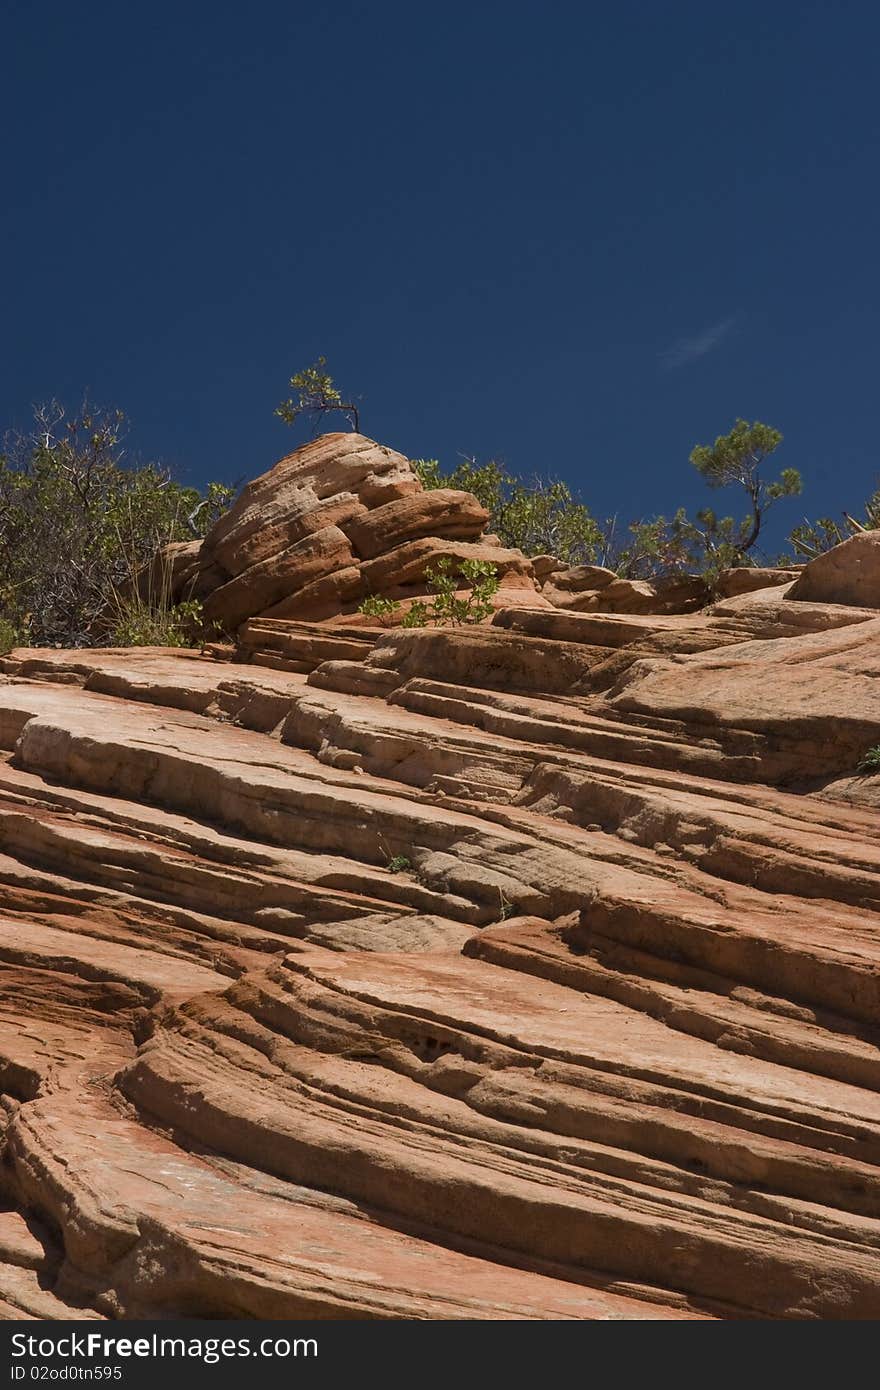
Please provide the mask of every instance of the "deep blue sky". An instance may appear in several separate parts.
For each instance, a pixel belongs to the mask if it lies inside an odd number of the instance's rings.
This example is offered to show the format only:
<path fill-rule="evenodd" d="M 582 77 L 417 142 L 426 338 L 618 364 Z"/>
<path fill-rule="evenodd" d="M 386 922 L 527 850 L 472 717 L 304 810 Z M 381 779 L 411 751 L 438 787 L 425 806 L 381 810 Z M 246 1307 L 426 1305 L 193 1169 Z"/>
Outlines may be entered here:
<path fill-rule="evenodd" d="M 880 477 L 876 442 L 880 313 L 880 107 L 877 80 L 880 10 L 873 2 L 617 0 L 612 3 L 294 3 L 41 3 L 7 0 L 0 26 L 2 356 L 0 424 L 25 423 L 30 402 L 52 396 L 120 405 L 132 419 L 132 446 L 193 482 L 254 476 L 300 440 L 272 416 L 291 372 L 323 352 L 341 385 L 362 398 L 363 431 L 408 453 L 454 462 L 459 451 L 503 456 L 512 470 L 552 472 L 576 485 L 599 516 L 619 509 L 624 519 L 707 500 L 687 460 L 692 445 L 727 429 L 737 414 L 774 423 L 786 436 L 778 461 L 804 471 L 805 498 L 780 505 L 781 532 L 803 514 L 856 509 Z"/>

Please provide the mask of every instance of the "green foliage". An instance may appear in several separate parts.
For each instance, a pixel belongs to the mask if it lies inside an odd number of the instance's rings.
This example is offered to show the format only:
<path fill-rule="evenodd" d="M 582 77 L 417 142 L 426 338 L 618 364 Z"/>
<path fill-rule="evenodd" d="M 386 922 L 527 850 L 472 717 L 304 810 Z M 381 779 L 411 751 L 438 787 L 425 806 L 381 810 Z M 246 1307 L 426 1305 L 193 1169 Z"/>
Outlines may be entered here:
<path fill-rule="evenodd" d="M 593 563 L 603 543 L 603 530 L 584 504 L 577 500 L 565 482 L 535 478 L 531 484 L 514 488 L 504 503 L 500 519 L 501 534 L 505 544 L 523 550 L 527 555 L 551 554 L 568 564 Z"/>
<path fill-rule="evenodd" d="M 766 511 L 778 499 L 799 494 L 802 490 L 801 476 L 795 468 L 784 468 L 777 479 L 769 482 L 762 478 L 760 471 L 765 460 L 776 451 L 783 438 L 780 432 L 758 421 L 751 424 L 738 418 L 730 432 L 716 439 L 714 445 L 698 445 L 691 452 L 690 461 L 712 489 L 736 484 L 745 490 L 750 506 L 750 515 L 738 524 L 731 518 L 718 519 L 709 509 L 698 515 L 694 538 L 704 545 L 707 555 L 722 568 L 726 564 L 739 564 L 758 539 Z"/>
<path fill-rule="evenodd" d="M 438 459 L 411 459 L 411 467 L 426 490 L 431 490 L 449 486 L 445 476 L 441 473 Z"/>
<path fill-rule="evenodd" d="M 521 486 L 506 470 L 498 460 L 492 459 L 481 465 L 473 458 L 465 458 L 448 474 L 439 474 L 438 486 L 448 487 L 465 491 L 474 495 L 490 514 L 492 529 L 500 525 L 504 506 L 512 489 Z"/>
<path fill-rule="evenodd" d="M 653 519 L 631 522 L 627 529 L 629 539 L 618 541 L 616 518 L 609 523 L 603 541 L 602 563 L 616 571 L 622 578 L 641 579 L 688 570 L 692 565 L 690 526 L 685 511 L 681 508 L 671 520 L 661 515 Z"/>
<path fill-rule="evenodd" d="M 70 419 L 56 402 L 36 410 L 31 431 L 7 435 L 0 458 L 0 612 L 30 644 L 75 646 L 106 640 L 106 614 L 115 594 L 132 588 L 135 577 L 149 564 L 162 544 L 191 539 L 203 533 L 229 502 L 232 490 L 213 483 L 204 494 L 173 481 L 159 465 L 128 466 L 123 445 L 125 422 L 122 412 L 96 409 L 87 403 Z"/>
<path fill-rule="evenodd" d="M 296 394 L 279 404 L 274 413 L 288 424 L 292 425 L 301 417 L 307 417 L 316 429 L 328 413 L 339 411 L 346 415 L 355 431 L 359 430 L 359 412 L 353 401 L 343 401 L 342 395 L 326 368 L 326 359 L 321 355 L 315 363 L 296 373 L 290 379 L 289 385 Z"/>
<path fill-rule="evenodd" d="M 13 624 L 8 620 L 4 618 L 0 618 L 0 656 L 5 655 L 11 651 L 18 643 L 18 634 Z"/>
<path fill-rule="evenodd" d="M 670 519 L 663 516 L 631 523 L 628 529 L 630 539 L 618 542 L 615 535 L 616 525 L 612 523 L 607 534 L 604 563 L 626 579 L 648 579 L 677 574 L 698 574 L 712 584 L 721 570 L 729 566 L 753 563 L 741 551 L 736 523 L 729 517 L 720 518 L 709 508 L 700 509 L 692 519 L 682 507 Z"/>
<path fill-rule="evenodd" d="M 793 528 L 789 535 L 788 540 L 796 556 L 811 558 L 832 548 L 849 537 L 849 532 L 830 517 L 821 517 L 812 522 L 807 519 Z"/>
<path fill-rule="evenodd" d="M 863 520 L 859 520 L 844 512 L 841 518 L 842 524 L 829 517 L 823 517 L 812 522 L 807 519 L 793 529 L 788 538 L 795 554 L 801 557 L 812 558 L 824 552 L 861 531 L 880 529 L 880 489 L 876 489 L 865 504 Z"/>
<path fill-rule="evenodd" d="M 401 620 L 400 626 L 404 628 L 419 628 L 427 625 L 431 616 L 431 608 L 422 600 L 414 600 Z"/>
<path fill-rule="evenodd" d="M 370 595 L 359 606 L 359 613 L 382 620 L 393 617 L 398 607 L 394 600 L 376 595 Z"/>
<path fill-rule="evenodd" d="M 682 508 L 672 516 L 631 522 L 621 538 L 615 519 L 602 526 L 565 482 L 536 476 L 528 484 L 514 478 L 496 459 L 480 464 L 468 457 L 446 474 L 435 459 L 416 461 L 416 469 L 425 488 L 450 487 L 472 492 L 490 513 L 490 526 L 504 545 L 522 550 L 526 555 L 551 554 L 567 564 L 603 563 L 627 578 L 643 578 L 675 572 L 699 572 L 711 578 L 728 565 L 747 563 L 745 557 L 755 544 L 767 508 L 780 498 L 800 492 L 801 478 L 795 469 L 784 469 L 775 481 L 765 481 L 760 474 L 761 465 L 783 440 L 778 431 L 761 424 L 738 420 L 729 435 L 719 437 L 713 446 L 697 446 L 690 458 L 711 488 L 737 483 L 746 490 L 752 513 L 740 523 L 705 507 L 690 519 Z"/>
<path fill-rule="evenodd" d="M 476 624 L 491 616 L 493 611 L 492 598 L 499 588 L 499 581 L 496 567 L 488 562 L 471 559 L 461 562 L 457 569 L 450 558 L 442 557 L 435 566 L 426 569 L 426 579 L 434 596 L 432 605 L 428 612 L 428 620 L 436 626 L 450 625 L 454 626 Z M 463 580 L 468 589 L 463 598 L 457 595 Z"/>
<path fill-rule="evenodd" d="M 871 775 L 880 773 L 880 743 L 868 749 L 858 766 L 858 772 Z"/>
<path fill-rule="evenodd" d="M 488 562 L 471 559 L 457 564 L 449 557 L 443 557 L 426 570 L 426 580 L 433 597 L 429 603 L 422 599 L 414 600 L 399 625 L 406 628 L 424 627 L 430 623 L 436 626 L 456 626 L 477 624 L 493 613 L 492 598 L 499 588 L 499 581 L 496 567 Z M 394 617 L 401 606 L 393 600 L 371 595 L 361 603 L 358 611 L 369 616 Z"/>
<path fill-rule="evenodd" d="M 147 646 L 188 647 L 199 645 L 204 634 L 204 628 L 201 603 L 196 600 L 186 600 L 178 604 L 152 604 L 137 596 L 120 601 L 118 616 L 108 635 L 109 645 L 129 647 Z"/>
<path fill-rule="evenodd" d="M 399 854 L 393 856 L 388 859 L 386 867 L 390 873 L 394 874 L 411 871 L 413 866 L 411 860 L 405 855 Z"/>
<path fill-rule="evenodd" d="M 203 538 L 224 513 L 229 510 L 236 495 L 236 488 L 215 481 L 209 483 L 202 497 L 195 489 L 181 489 L 181 492 L 196 500 L 192 510 L 187 516 L 187 523 L 194 538 Z"/>
<path fill-rule="evenodd" d="M 729 434 L 717 437 L 713 446 L 699 445 L 692 450 L 690 460 L 712 488 L 737 483 L 748 488 L 755 478 L 764 459 L 773 453 L 784 438 L 780 432 L 757 421 L 750 425 L 746 420 L 738 418 Z"/>
<path fill-rule="evenodd" d="M 776 481 L 766 482 L 760 477 L 760 466 L 782 440 L 781 434 L 770 427 L 738 420 L 728 436 L 719 437 L 713 446 L 697 446 L 690 459 L 712 488 L 737 483 L 745 488 L 752 508 L 751 515 L 739 523 L 730 517 L 718 517 L 711 508 L 702 509 L 691 519 L 682 508 L 670 518 L 664 516 L 631 522 L 620 536 L 616 517 L 602 526 L 565 482 L 535 476 L 529 484 L 516 479 L 495 459 L 481 465 L 469 457 L 445 474 L 436 459 L 415 461 L 416 470 L 425 488 L 450 487 L 472 492 L 490 513 L 490 527 L 504 545 L 522 550 L 526 555 L 551 554 L 567 564 L 600 563 L 616 570 L 623 577 L 637 579 L 678 572 L 698 572 L 710 580 L 728 565 L 747 563 L 746 556 L 755 544 L 767 508 L 780 497 L 793 495 L 802 489 L 797 470 L 785 469 Z"/>
<path fill-rule="evenodd" d="M 529 484 L 517 480 L 495 459 L 479 465 L 474 459 L 466 458 L 449 473 L 443 473 L 437 460 L 416 460 L 413 465 L 425 488 L 447 487 L 470 492 L 490 512 L 490 527 L 505 546 L 522 550 L 527 555 L 552 554 L 567 564 L 593 563 L 603 543 L 602 529 L 584 504 L 576 498 L 564 482 L 536 476 Z"/>

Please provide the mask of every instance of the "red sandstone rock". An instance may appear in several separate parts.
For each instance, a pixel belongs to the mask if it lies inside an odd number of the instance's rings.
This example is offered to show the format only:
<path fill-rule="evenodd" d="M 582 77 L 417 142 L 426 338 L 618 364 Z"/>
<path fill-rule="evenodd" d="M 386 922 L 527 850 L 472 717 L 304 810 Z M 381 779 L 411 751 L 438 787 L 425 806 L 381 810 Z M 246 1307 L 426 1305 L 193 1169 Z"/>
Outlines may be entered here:
<path fill-rule="evenodd" d="M 352 519 L 345 528 L 357 555 L 365 559 L 371 559 L 407 541 L 430 536 L 466 540 L 476 539 L 485 528 L 490 515 L 469 493 L 448 489 L 438 489 L 417 494 L 411 494 L 383 505 Z"/>
<path fill-rule="evenodd" d="M 494 565 L 501 582 L 509 587 L 534 590 L 535 586 L 530 563 L 520 551 L 473 543 L 431 537 L 406 542 L 375 559 L 363 563 L 361 570 L 368 591 L 375 594 L 389 594 L 396 597 L 396 591 L 405 586 L 423 583 L 428 569 L 436 566 L 439 561 L 446 559 L 459 563 L 469 560 L 478 560 Z"/>
<path fill-rule="evenodd" d="M 450 489 L 425 490 L 407 459 L 357 434 L 329 434 L 294 452 L 246 488 L 228 514 L 217 522 L 203 543 L 170 558 L 182 581 L 198 578 L 198 596 L 205 598 L 205 615 L 231 634 L 246 619 L 256 616 L 316 621 L 345 617 L 357 623 L 356 606 L 370 593 L 405 600 L 398 617 L 404 617 L 409 600 L 426 595 L 425 569 L 441 558 L 484 560 L 496 566 L 504 590 L 515 587 L 535 591 L 532 566 L 520 552 L 503 549 L 495 536 L 480 539 L 489 515 L 471 494 Z"/>
<path fill-rule="evenodd" d="M 249 615 L 225 661 L 178 650 L 18 651 L 0 659 L 0 1186 L 0 1317 L 466 1318 L 880 1318 L 880 779 L 856 772 L 864 751 L 880 741 L 880 619 L 868 608 L 789 599 L 787 584 L 725 598 L 692 616 L 581 612 L 551 606 L 518 552 L 504 552 L 504 604 L 488 626 L 410 631 L 348 625 L 368 567 L 412 592 L 432 555 L 498 552 L 491 543 L 408 532 L 426 513 L 401 460 L 352 435 L 293 454 L 216 538 L 238 611 L 284 582 L 275 610 L 302 605 L 321 622 Z M 274 510 L 268 551 L 256 520 L 260 496 Z M 400 542 L 366 560 L 371 538 Z M 350 559 L 320 572 L 337 545 Z"/>
<path fill-rule="evenodd" d="M 868 531 L 854 536 L 813 559 L 804 568 L 788 595 L 791 600 L 880 608 L 880 531 Z"/>
<path fill-rule="evenodd" d="M 557 571 L 566 569 L 565 564 L 552 555 L 531 556 L 532 567 L 537 581 L 543 584 L 550 575 Z"/>
<path fill-rule="evenodd" d="M 757 566 L 740 566 L 721 570 L 716 586 L 716 592 L 720 598 L 728 598 L 757 590 L 789 584 L 798 576 L 800 570 L 761 567 Z"/>
<path fill-rule="evenodd" d="M 334 508 L 342 507 L 348 515 L 420 490 L 421 485 L 404 457 L 358 434 L 337 433 L 324 435 L 295 451 L 247 486 L 230 511 L 215 524 L 205 541 L 206 549 L 230 574 L 236 574 L 303 536 L 303 518 L 326 500 Z"/>
<path fill-rule="evenodd" d="M 328 525 L 290 546 L 251 566 L 217 589 L 207 599 L 204 606 L 205 616 L 220 622 L 228 629 L 234 629 L 245 619 L 267 610 L 284 598 L 291 597 L 308 585 L 331 577 L 351 566 L 352 554 L 348 539 L 337 526 Z"/>
<path fill-rule="evenodd" d="M 553 571 L 543 585 L 542 593 L 557 607 L 574 612 L 604 612 L 672 614 L 694 612 L 709 602 L 710 592 L 705 582 L 697 576 L 675 576 L 651 580 L 620 579 L 613 571 L 596 566 L 578 566 L 573 568 Z"/>

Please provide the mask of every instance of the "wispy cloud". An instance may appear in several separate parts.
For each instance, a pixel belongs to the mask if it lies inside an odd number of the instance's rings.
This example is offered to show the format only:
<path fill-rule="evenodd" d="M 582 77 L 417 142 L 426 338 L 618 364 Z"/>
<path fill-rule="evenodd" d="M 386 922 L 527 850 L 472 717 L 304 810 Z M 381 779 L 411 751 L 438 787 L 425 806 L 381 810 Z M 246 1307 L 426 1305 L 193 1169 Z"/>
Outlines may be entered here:
<path fill-rule="evenodd" d="M 703 357 L 716 348 L 731 332 L 737 321 L 737 315 L 732 315 L 710 326 L 694 336 L 680 339 L 660 354 L 661 365 L 666 371 L 679 368 Z"/>

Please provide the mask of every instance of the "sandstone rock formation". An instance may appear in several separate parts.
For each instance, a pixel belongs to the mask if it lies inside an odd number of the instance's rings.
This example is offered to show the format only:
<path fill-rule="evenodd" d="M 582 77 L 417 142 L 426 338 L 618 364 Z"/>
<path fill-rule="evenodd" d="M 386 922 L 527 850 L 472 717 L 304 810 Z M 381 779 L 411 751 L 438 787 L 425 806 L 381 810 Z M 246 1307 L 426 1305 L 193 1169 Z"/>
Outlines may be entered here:
<path fill-rule="evenodd" d="M 880 743 L 880 624 L 876 535 L 860 536 L 797 571 L 738 569 L 723 573 L 714 596 L 694 577 L 648 583 L 503 548 L 469 493 L 423 490 L 407 459 L 357 434 L 317 439 L 253 482 L 204 542 L 168 548 L 142 582 L 198 596 L 234 639 L 204 655 L 176 650 L 17 651 L 0 661 L 0 1318 L 159 1316 L 570 1319 L 877 1318 L 880 1314 L 880 778 L 858 771 L 866 750 Z M 502 579 L 492 623 L 464 629 L 387 630 L 357 609 L 368 592 L 409 602 L 425 592 L 425 570 L 440 557 L 490 559 Z"/>
<path fill-rule="evenodd" d="M 736 566 L 721 571 L 716 586 L 716 594 L 722 598 L 728 598 L 762 589 L 791 584 L 799 575 L 801 569 L 791 569 L 754 566 Z"/>
<path fill-rule="evenodd" d="M 486 531 L 489 515 L 473 495 L 451 489 L 425 490 L 407 458 L 356 433 L 326 434 L 292 453 L 246 487 L 231 510 L 215 524 L 203 543 L 167 548 L 162 560 L 175 599 L 191 596 L 203 599 L 205 615 L 231 634 L 254 617 L 362 622 L 357 609 L 370 594 L 399 599 L 401 617 L 411 601 L 427 594 L 426 570 L 443 558 L 485 560 L 494 565 L 501 581 L 497 607 L 506 607 L 514 590 L 517 602 L 549 607 L 538 593 L 531 562 L 520 552 L 506 549 Z"/>
<path fill-rule="evenodd" d="M 0 663 L 0 1051 L 3 1098 L 0 1318 L 159 1316 L 570 1319 L 876 1318 L 880 1316 L 880 778 L 856 773 L 861 754 L 880 739 L 880 617 L 867 609 L 797 601 L 783 586 L 727 598 L 692 616 L 599 613 L 506 603 L 491 625 L 472 630 L 389 631 L 252 613 L 253 597 L 278 605 L 276 577 L 342 596 L 341 576 L 387 560 L 399 578 L 450 515 L 449 545 L 475 545 L 482 517 L 468 499 L 428 512 L 401 458 L 349 435 L 324 489 L 303 475 L 303 451 L 250 489 L 207 547 L 242 625 L 232 661 L 173 650 L 17 651 Z"/>
<path fill-rule="evenodd" d="M 203 542 L 167 545 L 140 580 L 144 598 L 167 591 L 174 600 L 193 597 L 203 601 L 205 616 L 231 637 L 248 620 L 258 618 L 370 626 L 373 620 L 358 613 L 363 600 L 373 594 L 396 601 L 398 622 L 413 603 L 430 592 L 425 573 L 440 561 L 484 560 L 494 566 L 500 582 L 492 607 L 499 612 L 514 608 L 631 614 L 677 615 L 698 612 L 712 600 L 707 582 L 698 575 L 677 575 L 645 580 L 626 579 L 599 565 L 568 565 L 549 554 L 530 559 L 486 530 L 490 515 L 471 494 L 447 488 L 425 490 L 410 462 L 402 455 L 357 433 L 330 433 L 294 451 L 246 487 L 230 511 L 216 523 Z M 722 572 L 715 595 L 724 598 L 807 580 L 796 570 L 743 567 Z"/>
<path fill-rule="evenodd" d="M 813 559 L 806 565 L 789 594 L 790 598 L 794 600 L 880 608 L 880 530 L 859 533 Z"/>
<path fill-rule="evenodd" d="M 697 611 L 709 602 L 711 594 L 708 584 L 699 576 L 685 575 L 647 580 L 622 579 L 614 571 L 595 565 L 559 566 L 547 575 L 541 588 L 542 595 L 556 607 L 578 612 L 597 612 L 679 614 Z"/>

